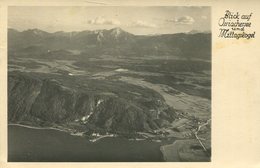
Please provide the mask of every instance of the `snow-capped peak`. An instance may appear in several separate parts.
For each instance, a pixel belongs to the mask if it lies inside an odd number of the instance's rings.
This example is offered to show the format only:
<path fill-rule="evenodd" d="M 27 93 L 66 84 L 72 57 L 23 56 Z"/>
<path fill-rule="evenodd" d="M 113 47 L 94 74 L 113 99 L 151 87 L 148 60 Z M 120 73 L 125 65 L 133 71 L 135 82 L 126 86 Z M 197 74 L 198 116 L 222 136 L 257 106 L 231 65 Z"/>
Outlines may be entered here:
<path fill-rule="evenodd" d="M 112 30 L 111 34 L 116 37 L 120 36 L 120 35 L 123 31 L 121 28 L 117 27 L 113 29 L 110 30 Z"/>

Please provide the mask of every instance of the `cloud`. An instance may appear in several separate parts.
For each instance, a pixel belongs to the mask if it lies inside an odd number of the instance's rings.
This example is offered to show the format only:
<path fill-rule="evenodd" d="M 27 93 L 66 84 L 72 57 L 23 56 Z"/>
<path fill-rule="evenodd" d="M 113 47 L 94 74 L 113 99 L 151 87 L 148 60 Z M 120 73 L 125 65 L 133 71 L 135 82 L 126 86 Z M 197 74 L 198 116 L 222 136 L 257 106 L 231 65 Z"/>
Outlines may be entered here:
<path fill-rule="evenodd" d="M 127 26 L 131 27 L 135 27 L 146 28 L 155 28 L 158 26 L 152 23 L 149 23 L 145 21 L 139 20 L 136 21 L 133 21 L 132 23 Z"/>
<path fill-rule="evenodd" d="M 205 16 L 201 16 L 202 19 L 207 19 L 209 17 Z"/>
<path fill-rule="evenodd" d="M 174 19 L 171 19 L 166 21 L 172 22 L 179 25 L 190 25 L 194 23 L 195 21 L 192 17 L 188 16 L 181 16 L 183 17 L 179 17 Z"/>
<path fill-rule="evenodd" d="M 94 19 L 88 20 L 87 22 L 88 24 L 97 25 L 120 25 L 121 23 L 119 20 L 115 19 L 107 19 L 103 17 L 97 17 Z"/>

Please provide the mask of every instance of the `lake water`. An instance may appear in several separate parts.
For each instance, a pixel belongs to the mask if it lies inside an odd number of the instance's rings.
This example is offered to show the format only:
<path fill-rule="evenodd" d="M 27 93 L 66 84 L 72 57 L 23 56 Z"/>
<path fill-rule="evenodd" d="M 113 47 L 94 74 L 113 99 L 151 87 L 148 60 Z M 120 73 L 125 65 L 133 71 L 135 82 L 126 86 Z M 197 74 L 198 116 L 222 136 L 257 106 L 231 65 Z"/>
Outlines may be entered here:
<path fill-rule="evenodd" d="M 84 137 L 73 136 L 67 133 L 56 130 L 43 130 L 27 128 L 19 126 L 9 125 L 8 128 L 8 161 L 11 162 L 77 162 L 148 162 L 158 162 L 163 161 L 162 153 L 159 148 L 163 143 L 154 142 L 145 140 L 141 141 L 133 141 L 123 138 L 115 137 L 117 138 L 104 138 L 94 143 L 89 141 Z"/>

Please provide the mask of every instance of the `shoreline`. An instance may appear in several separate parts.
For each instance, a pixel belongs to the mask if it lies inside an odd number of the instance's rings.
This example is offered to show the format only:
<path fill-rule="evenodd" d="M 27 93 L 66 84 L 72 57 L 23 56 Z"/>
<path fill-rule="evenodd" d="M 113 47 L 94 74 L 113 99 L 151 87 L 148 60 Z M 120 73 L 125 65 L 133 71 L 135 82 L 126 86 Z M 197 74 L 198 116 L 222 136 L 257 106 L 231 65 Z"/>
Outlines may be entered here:
<path fill-rule="evenodd" d="M 99 162 L 120 162 L 123 158 L 125 162 L 148 162 L 156 160 L 156 162 L 164 162 L 162 154 L 160 150 L 160 145 L 156 145 L 148 143 L 137 142 L 132 142 L 120 137 L 117 139 L 106 138 L 101 141 L 98 141 L 98 143 L 92 143 L 85 139 L 80 137 L 70 138 L 71 136 L 62 132 L 42 131 L 42 133 L 40 129 L 28 129 L 25 127 L 13 124 L 14 125 L 9 125 L 10 132 L 9 141 L 9 161 L 14 162 L 28 162 L 38 160 L 42 162 L 87 162 L 93 162 L 93 160 L 97 160 Z M 30 157 L 26 157 L 23 153 L 27 153 L 31 154 Z M 139 151 L 143 147 L 144 154 Z M 104 152 L 100 158 L 100 151 L 104 151 Z M 61 152 L 66 154 L 66 158 L 61 153 Z M 129 150 L 130 145 L 133 149 Z M 152 147 L 152 154 L 150 153 L 151 149 Z M 68 151 L 72 151 L 67 154 L 66 153 Z M 48 148 L 44 147 L 48 145 Z"/>
<path fill-rule="evenodd" d="M 68 130 L 63 130 L 58 128 L 50 127 L 39 127 L 26 125 L 20 124 L 11 123 L 7 125 L 10 126 L 17 126 L 31 129 L 42 130 L 54 130 L 62 132 L 67 133 L 72 136 L 81 137 L 85 137 L 82 135 L 80 135 L 76 133 L 73 133 Z M 102 135 L 98 137 L 90 138 L 86 139 L 90 142 L 94 143 L 102 139 L 107 138 L 114 138 L 119 136 L 115 134 L 116 135 L 107 134 L 109 135 Z M 130 141 L 132 140 L 136 141 L 145 140 L 147 139 L 143 139 L 133 138 L 134 139 L 125 138 Z M 157 143 L 161 143 L 162 141 L 159 142 L 155 140 L 152 140 L 152 141 Z M 163 143 L 160 147 L 164 146 Z M 160 151 L 162 152 L 161 149 Z"/>
<path fill-rule="evenodd" d="M 63 130 L 58 128 L 48 127 L 38 127 L 25 125 L 21 124 L 17 124 L 11 123 L 12 124 L 8 124 L 8 126 L 18 126 L 31 129 L 44 130 L 54 130 L 67 133 L 72 136 L 83 137 L 85 136 L 82 135 L 78 135 L 71 132 L 67 130 Z M 104 138 L 111 137 L 118 137 L 115 135 L 102 135 L 104 136 L 96 137 L 93 139 L 90 138 L 86 140 L 89 140 L 87 141 L 94 143 Z"/>
<path fill-rule="evenodd" d="M 26 128 L 40 130 L 54 130 L 62 132 L 67 133 L 72 136 L 82 137 L 84 136 L 80 136 L 71 134 L 71 132 L 64 130 L 56 128 L 50 127 L 39 127 L 26 125 L 20 124 L 11 123 L 7 125 L 10 126 L 16 126 Z M 119 136 L 104 135 L 104 136 L 93 138 L 95 139 L 87 139 L 89 142 L 94 143 L 102 139 L 107 138 L 115 138 Z M 163 162 L 167 162 L 167 158 L 166 160 L 164 153 L 162 149 L 165 145 L 161 144 L 161 147 L 160 145 L 159 150 L 161 154 Z M 130 141 L 135 139 L 128 139 Z M 138 141 L 140 140 L 136 140 L 134 141 Z M 175 142 L 174 140 L 173 144 Z M 144 140 L 146 139 L 141 139 Z"/>
<path fill-rule="evenodd" d="M 26 125 L 20 124 L 9 123 L 11 124 L 8 124 L 8 126 L 20 126 L 26 128 L 32 129 L 45 130 L 55 130 L 63 132 L 70 133 L 69 131 L 63 130 L 58 128 L 50 127 L 38 127 Z"/>

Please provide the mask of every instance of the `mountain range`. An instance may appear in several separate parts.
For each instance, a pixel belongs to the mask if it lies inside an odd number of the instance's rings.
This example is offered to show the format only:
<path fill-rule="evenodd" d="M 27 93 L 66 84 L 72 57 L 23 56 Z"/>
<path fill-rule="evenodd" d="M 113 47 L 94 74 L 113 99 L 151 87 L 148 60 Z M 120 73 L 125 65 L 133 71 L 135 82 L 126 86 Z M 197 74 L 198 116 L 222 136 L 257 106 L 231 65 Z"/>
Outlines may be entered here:
<path fill-rule="evenodd" d="M 115 28 L 108 30 L 100 30 L 88 31 L 90 30 L 75 32 L 64 32 L 62 31 L 51 33 L 37 29 L 31 29 L 20 32 L 14 29 L 8 29 L 8 42 L 9 56 L 12 57 L 25 55 L 28 56 L 32 55 L 35 57 L 40 57 L 44 58 L 45 54 L 51 51 L 60 51 L 67 52 L 68 55 L 74 55 L 76 54 L 70 51 L 77 51 L 76 53 L 85 56 L 93 56 L 107 54 L 107 55 L 134 56 L 143 57 L 148 55 L 157 56 L 172 56 L 187 59 L 198 59 L 211 60 L 211 33 L 203 32 L 182 33 L 172 34 L 150 35 L 135 35 L 127 32 L 119 28 Z"/>

